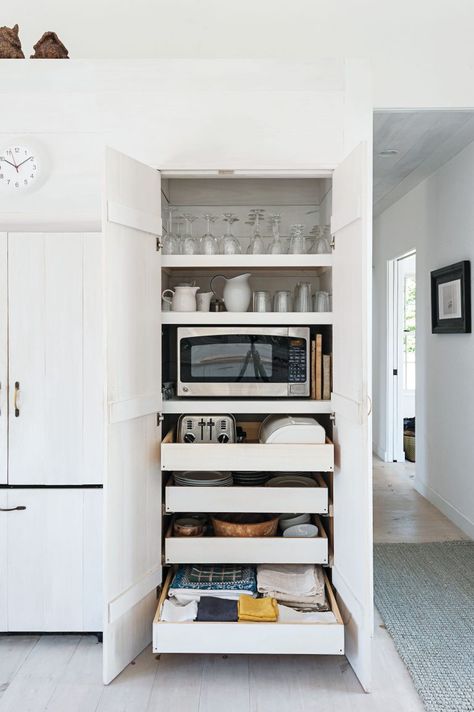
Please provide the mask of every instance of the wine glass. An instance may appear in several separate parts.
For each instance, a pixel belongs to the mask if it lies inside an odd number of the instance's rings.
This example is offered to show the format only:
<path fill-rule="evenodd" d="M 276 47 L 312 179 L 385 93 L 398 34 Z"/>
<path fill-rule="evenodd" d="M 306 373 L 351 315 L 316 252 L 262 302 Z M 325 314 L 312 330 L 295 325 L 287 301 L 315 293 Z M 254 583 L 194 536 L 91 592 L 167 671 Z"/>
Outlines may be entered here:
<path fill-rule="evenodd" d="M 295 224 L 290 227 L 290 239 L 289 254 L 304 254 L 306 245 L 305 244 L 304 229 L 304 225 L 300 224 Z"/>
<path fill-rule="evenodd" d="M 213 255 L 218 254 L 219 246 L 217 238 L 212 234 L 211 227 L 211 223 L 214 223 L 218 217 L 207 213 L 203 216 L 206 221 L 206 231 L 204 235 L 200 238 L 200 253 L 207 255 Z"/>
<path fill-rule="evenodd" d="M 175 208 L 169 205 L 168 210 L 168 214 L 166 230 L 166 234 L 163 239 L 162 254 L 166 255 L 179 254 L 180 248 L 179 240 L 177 236 L 173 230 L 173 215 Z"/>
<path fill-rule="evenodd" d="M 272 214 L 270 217 L 271 221 L 272 233 L 273 237 L 268 249 L 268 254 L 283 254 L 285 251 L 283 247 L 283 243 L 281 239 L 280 232 L 280 228 L 281 218 L 280 214 Z"/>
<path fill-rule="evenodd" d="M 226 232 L 221 239 L 221 250 L 222 254 L 241 254 L 242 250 L 239 240 L 232 233 L 232 224 L 240 219 L 236 215 L 230 212 L 223 213 L 224 220 L 227 224 Z"/>
<path fill-rule="evenodd" d="M 260 220 L 262 220 L 264 215 L 264 209 L 256 208 L 249 211 L 249 224 L 254 225 L 254 230 L 247 250 L 247 254 L 263 254 L 265 251 L 264 241 L 260 231 Z"/>
<path fill-rule="evenodd" d="M 199 245 L 197 240 L 193 236 L 193 223 L 197 218 L 197 216 L 194 216 L 186 212 L 183 216 L 185 221 L 185 234 L 184 239 L 182 242 L 182 253 L 186 255 L 194 255 L 199 253 Z"/>
<path fill-rule="evenodd" d="M 331 241 L 330 226 L 326 225 L 320 228 L 320 233 L 316 243 L 316 254 L 327 254 L 331 253 Z"/>

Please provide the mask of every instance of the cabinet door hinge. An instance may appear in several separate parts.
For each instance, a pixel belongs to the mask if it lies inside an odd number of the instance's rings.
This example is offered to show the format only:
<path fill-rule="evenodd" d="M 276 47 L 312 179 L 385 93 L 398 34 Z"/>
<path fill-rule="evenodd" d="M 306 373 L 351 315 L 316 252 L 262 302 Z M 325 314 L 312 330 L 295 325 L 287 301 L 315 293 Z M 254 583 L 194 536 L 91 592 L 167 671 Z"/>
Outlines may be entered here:
<path fill-rule="evenodd" d="M 161 427 L 160 426 L 163 422 L 164 421 L 164 417 L 163 413 L 159 412 L 158 414 L 157 412 L 157 427 Z"/>
<path fill-rule="evenodd" d="M 331 412 L 333 413 L 330 413 L 329 418 L 333 425 L 334 427 L 336 424 L 336 416 L 335 412 Z"/>
<path fill-rule="evenodd" d="M 334 233 L 331 237 L 330 246 L 333 251 L 335 250 L 335 235 Z"/>
<path fill-rule="evenodd" d="M 161 237 L 156 237 L 156 251 L 158 252 L 161 250 L 162 246 Z"/>

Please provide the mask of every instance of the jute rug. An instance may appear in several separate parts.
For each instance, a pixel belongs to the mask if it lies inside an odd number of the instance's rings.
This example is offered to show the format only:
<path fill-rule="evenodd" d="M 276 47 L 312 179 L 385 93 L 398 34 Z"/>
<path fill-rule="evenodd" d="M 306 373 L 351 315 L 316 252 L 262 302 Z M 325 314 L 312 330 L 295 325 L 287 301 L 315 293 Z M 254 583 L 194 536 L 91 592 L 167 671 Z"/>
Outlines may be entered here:
<path fill-rule="evenodd" d="M 378 544 L 374 546 L 375 603 L 402 659 L 407 667 L 426 709 L 430 712 L 474 712 L 474 541 L 452 541 L 420 544 Z"/>

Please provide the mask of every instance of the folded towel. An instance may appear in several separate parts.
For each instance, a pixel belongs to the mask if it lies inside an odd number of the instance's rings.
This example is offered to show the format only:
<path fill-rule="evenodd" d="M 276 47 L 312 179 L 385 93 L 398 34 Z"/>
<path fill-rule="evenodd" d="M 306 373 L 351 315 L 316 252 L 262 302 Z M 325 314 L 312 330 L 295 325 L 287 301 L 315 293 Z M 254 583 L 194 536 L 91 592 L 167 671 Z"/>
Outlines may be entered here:
<path fill-rule="evenodd" d="M 202 596 L 198 606 L 197 621 L 225 621 L 236 622 L 238 619 L 238 605 L 236 600 L 230 600 L 220 599 L 206 596 Z"/>
<path fill-rule="evenodd" d="M 279 616 L 278 623 L 336 623 L 336 617 L 332 611 L 326 612 L 305 612 L 279 604 Z"/>
<path fill-rule="evenodd" d="M 195 601 L 199 602 L 203 596 L 219 599 L 238 601 L 240 595 L 245 595 L 251 597 L 256 596 L 251 592 L 244 592 L 237 590 L 216 591 L 205 589 L 173 589 L 169 588 L 169 597 L 175 599 L 181 606 L 191 601 Z"/>
<path fill-rule="evenodd" d="M 257 587 L 259 592 L 266 596 L 275 598 L 278 602 L 285 603 L 296 609 L 311 611 L 329 611 L 326 598 L 323 572 L 321 566 L 299 564 L 295 565 L 266 565 L 258 565 L 257 572 Z"/>
<path fill-rule="evenodd" d="M 254 567 L 234 565 L 188 565 L 179 567 L 170 586 L 174 590 L 180 589 L 191 590 L 232 590 L 249 591 L 252 593 L 256 593 L 256 573 Z"/>
<path fill-rule="evenodd" d="M 271 598 L 259 598 L 255 599 L 247 596 L 240 596 L 238 603 L 238 617 L 239 621 L 272 622 L 276 622 L 278 618 L 278 605 L 275 599 Z"/>
<path fill-rule="evenodd" d="M 191 602 L 185 605 L 180 605 L 173 601 L 165 598 L 161 613 L 161 620 L 169 622 L 182 622 L 195 620 L 198 612 L 198 607 L 197 602 Z"/>

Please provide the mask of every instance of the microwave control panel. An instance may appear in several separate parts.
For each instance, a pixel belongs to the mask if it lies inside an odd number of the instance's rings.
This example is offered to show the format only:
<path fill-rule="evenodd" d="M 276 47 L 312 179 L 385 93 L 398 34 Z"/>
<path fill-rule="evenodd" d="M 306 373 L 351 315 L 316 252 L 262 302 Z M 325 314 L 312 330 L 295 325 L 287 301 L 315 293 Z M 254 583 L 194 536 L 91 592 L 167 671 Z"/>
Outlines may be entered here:
<path fill-rule="evenodd" d="M 288 356 L 288 379 L 289 383 L 297 383 L 306 382 L 307 378 L 307 369 L 306 342 L 301 339 L 295 339 L 290 344 Z"/>

